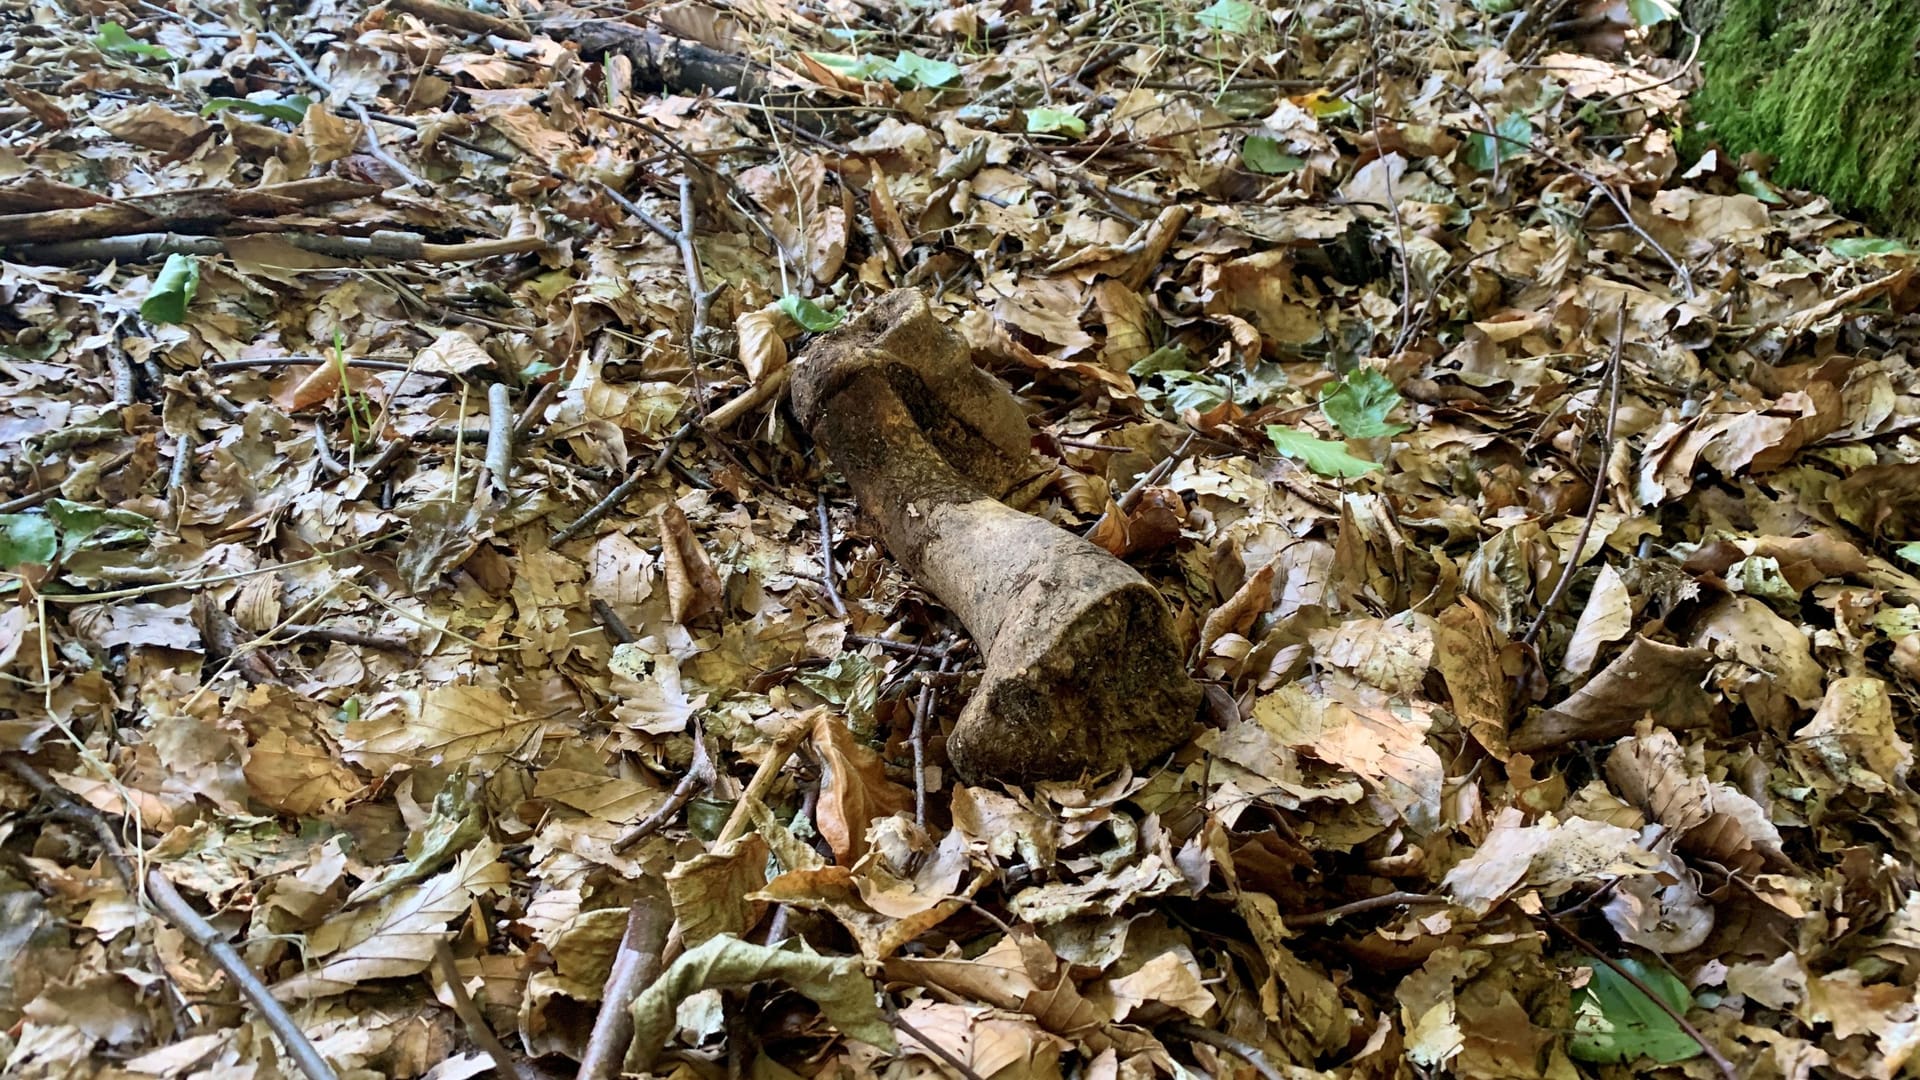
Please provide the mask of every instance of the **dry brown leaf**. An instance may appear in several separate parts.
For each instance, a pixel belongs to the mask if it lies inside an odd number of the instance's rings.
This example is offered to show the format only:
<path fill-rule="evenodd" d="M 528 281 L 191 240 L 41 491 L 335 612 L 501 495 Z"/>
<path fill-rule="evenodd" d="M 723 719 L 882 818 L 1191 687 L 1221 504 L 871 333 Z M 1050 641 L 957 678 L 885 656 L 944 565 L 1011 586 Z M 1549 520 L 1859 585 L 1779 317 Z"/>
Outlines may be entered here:
<path fill-rule="evenodd" d="M 722 596 L 721 582 L 699 541 L 694 536 L 687 518 L 677 505 L 670 502 L 663 505 L 657 513 L 656 520 L 661 540 L 670 614 L 674 621 L 683 625 L 720 607 Z"/>
<path fill-rule="evenodd" d="M 860 743 L 840 717 L 824 711 L 816 715 L 811 737 L 823 771 L 817 810 L 818 828 L 842 866 L 853 866 L 867 852 L 867 831 L 874 821 L 911 808 L 913 792 L 887 779 L 880 755 Z"/>

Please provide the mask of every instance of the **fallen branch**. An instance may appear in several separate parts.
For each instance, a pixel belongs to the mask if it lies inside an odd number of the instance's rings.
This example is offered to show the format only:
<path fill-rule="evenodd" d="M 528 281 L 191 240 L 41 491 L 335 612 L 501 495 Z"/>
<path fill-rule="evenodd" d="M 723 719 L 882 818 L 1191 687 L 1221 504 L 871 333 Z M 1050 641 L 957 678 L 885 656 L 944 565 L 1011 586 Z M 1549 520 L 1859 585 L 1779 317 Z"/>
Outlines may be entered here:
<path fill-rule="evenodd" d="M 1026 418 L 1007 388 L 973 366 L 965 342 L 934 317 L 922 293 L 901 289 L 882 298 L 840 329 L 819 338 L 795 367 L 791 394 L 796 414 L 844 475 L 865 510 L 879 520 L 886 546 L 914 577 L 957 614 L 986 657 L 982 683 L 961 712 L 947 747 L 956 772 L 970 782 L 1022 783 L 1144 766 L 1188 738 L 1201 699 L 1163 598 L 1138 573 L 1093 543 L 1015 508 L 1051 480 L 1053 468 L 1033 455 Z"/>
<path fill-rule="evenodd" d="M 481 13 L 465 7 L 457 7 L 432 0 L 386 0 L 385 7 L 411 15 L 431 24 L 449 27 L 467 32 L 523 42 L 531 40 L 531 34 L 523 27 L 510 21 Z"/>
<path fill-rule="evenodd" d="M 694 430 L 694 424 L 690 422 L 682 425 L 670 435 L 659 453 L 647 467 L 636 470 L 577 519 L 554 534 L 549 543 L 554 546 L 567 542 L 596 523 L 623 502 L 650 476 L 663 469 L 681 441 Z"/>
<path fill-rule="evenodd" d="M 609 1080 L 618 1073 L 634 1033 L 630 1005 L 636 996 L 659 976 L 673 918 L 671 905 L 665 896 L 651 892 L 631 902 L 627 926 L 602 993 L 601 1005 L 577 1074 L 579 1080 Z"/>
<path fill-rule="evenodd" d="M 455 958 L 446 941 L 442 940 L 435 944 L 435 958 L 453 1001 L 454 1010 L 466 1028 L 469 1036 L 488 1054 L 500 1076 L 506 1080 L 527 1080 L 527 1075 L 492 1030 L 468 993 L 457 969 Z"/>
<path fill-rule="evenodd" d="M 167 923 L 202 948 L 231 980 L 289 1052 L 298 1068 L 311 1080 L 336 1080 L 335 1072 L 263 982 L 218 929 L 197 912 L 158 869 L 148 869 L 143 877 L 111 826 L 99 812 L 72 799 L 39 770 L 22 758 L 10 755 L 0 759 L 9 772 L 33 789 L 53 812 L 92 831 L 130 893 L 144 898 Z"/>
<path fill-rule="evenodd" d="M 693 758 L 688 769 L 663 805 L 612 843 L 614 853 L 622 853 L 651 835 L 673 818 L 693 797 L 713 784 L 717 774 L 706 746 L 705 738 L 697 730 L 694 737 Z"/>
<path fill-rule="evenodd" d="M 552 245 L 540 237 L 490 239 L 458 244 L 434 244 L 415 234 L 383 229 L 365 237 L 299 233 L 270 234 L 299 249 L 328 257 L 347 259 L 377 258 L 438 263 L 460 262 L 544 251 Z M 155 232 L 26 245 L 8 251 L 11 261 L 39 265 L 66 265 L 83 262 L 117 262 L 125 264 L 151 261 L 173 254 L 208 256 L 226 255 L 245 238 Z"/>
<path fill-rule="evenodd" d="M 316 206 L 368 197 L 383 190 L 375 185 L 335 178 L 323 177 L 243 189 L 198 189 L 138 196 L 92 206 L 0 215 L 0 246 L 64 242 L 78 239 L 152 232 L 207 233 L 240 219 L 277 217 Z"/>
<path fill-rule="evenodd" d="M 483 485 L 490 482 L 503 497 L 511 496 L 511 471 L 514 425 L 511 403 L 511 389 L 503 383 L 495 382 L 488 387 L 489 415 L 489 435 L 486 444 Z"/>
<path fill-rule="evenodd" d="M 1260 1049 L 1244 1041 L 1190 1022 L 1182 1021 L 1166 1025 L 1165 1030 L 1190 1041 L 1203 1043 L 1229 1053 L 1248 1063 L 1263 1080 L 1282 1080 L 1281 1075 Z"/>

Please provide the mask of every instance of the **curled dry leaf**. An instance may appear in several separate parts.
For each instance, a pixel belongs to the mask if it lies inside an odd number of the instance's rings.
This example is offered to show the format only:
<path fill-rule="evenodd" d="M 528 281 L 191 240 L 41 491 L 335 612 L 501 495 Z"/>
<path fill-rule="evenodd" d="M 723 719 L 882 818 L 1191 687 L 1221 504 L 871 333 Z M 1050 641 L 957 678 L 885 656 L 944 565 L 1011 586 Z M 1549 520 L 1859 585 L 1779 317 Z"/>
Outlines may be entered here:
<path fill-rule="evenodd" d="M 661 542 L 670 613 L 675 622 L 682 624 L 719 609 L 722 598 L 722 586 L 718 575 L 692 531 L 686 515 L 672 502 L 661 507 L 656 516 Z"/>

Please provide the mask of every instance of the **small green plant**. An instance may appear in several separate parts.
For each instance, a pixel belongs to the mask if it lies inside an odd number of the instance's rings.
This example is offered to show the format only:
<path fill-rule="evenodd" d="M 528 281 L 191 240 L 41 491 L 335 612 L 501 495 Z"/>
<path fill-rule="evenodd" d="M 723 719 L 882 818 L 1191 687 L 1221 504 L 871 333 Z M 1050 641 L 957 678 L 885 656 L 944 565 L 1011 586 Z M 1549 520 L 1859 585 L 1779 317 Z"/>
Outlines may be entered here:
<path fill-rule="evenodd" d="M 370 441 L 375 431 L 374 415 L 371 401 L 367 397 L 352 390 L 348 378 L 349 369 L 346 356 L 344 334 L 336 329 L 331 356 L 337 372 L 339 397 L 345 408 L 351 445 L 358 449 Z"/>

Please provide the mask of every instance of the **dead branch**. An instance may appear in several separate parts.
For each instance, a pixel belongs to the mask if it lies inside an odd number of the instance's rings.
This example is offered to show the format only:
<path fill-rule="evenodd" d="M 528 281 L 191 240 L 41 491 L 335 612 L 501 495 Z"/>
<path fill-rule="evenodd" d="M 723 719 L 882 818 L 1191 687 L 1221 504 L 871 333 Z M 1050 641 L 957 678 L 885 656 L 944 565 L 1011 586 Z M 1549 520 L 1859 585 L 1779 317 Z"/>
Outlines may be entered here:
<path fill-rule="evenodd" d="M 673 916 L 667 897 L 651 892 L 631 902 L 627 926 L 603 991 L 601 1003 L 578 1073 L 579 1080 L 608 1080 L 615 1075 L 623 1061 L 633 1033 L 630 1005 L 639 992 L 659 977 Z"/>
<path fill-rule="evenodd" d="M 1006 387 L 976 368 L 959 336 L 939 322 L 917 290 L 899 290 L 882 298 L 846 325 L 818 339 L 795 368 L 792 397 L 796 413 L 850 483 L 865 510 L 878 519 L 888 548 L 913 576 L 958 615 L 987 658 L 982 684 L 963 709 L 947 746 L 957 773 L 969 780 L 1020 783 L 1143 766 L 1188 738 L 1202 696 L 1185 665 L 1169 611 L 1157 591 L 1127 565 L 1088 541 L 1007 504 L 1023 502 L 1050 480 L 1053 468 L 1033 456 L 1026 418 Z"/>
<path fill-rule="evenodd" d="M 240 219 L 275 217 L 326 204 L 368 197 L 380 192 L 379 186 L 325 176 L 247 189 L 197 189 L 140 196 L 84 207 L 0 215 L 0 246 L 55 243 L 87 238 L 154 232 L 207 233 Z"/>
<path fill-rule="evenodd" d="M 201 948 L 223 970 L 285 1047 L 308 1080 L 336 1080 L 336 1074 L 269 989 L 222 934 L 186 901 L 162 872 L 149 868 L 143 876 L 109 823 L 96 810 L 75 801 L 26 759 L 10 754 L 0 760 L 11 773 L 34 790 L 53 812 L 91 830 L 107 855 L 109 862 L 130 892 L 145 899 L 165 921 Z"/>
<path fill-rule="evenodd" d="M 543 252 L 552 245 L 538 237 L 490 239 L 458 244 L 433 244 L 414 234 L 390 230 L 378 230 L 365 237 L 304 233 L 273 232 L 273 236 L 307 252 L 334 258 L 351 259 L 373 258 L 438 263 L 473 261 L 499 256 Z M 229 254 L 238 237 L 198 236 L 158 232 L 26 245 L 8 251 L 11 260 L 36 265 L 67 265 L 84 262 L 116 262 L 127 264 L 151 261 L 173 254 L 216 256 Z M 260 235 L 266 230 L 255 230 L 248 235 Z"/>
<path fill-rule="evenodd" d="M 386 0 L 385 4 L 387 8 L 409 14 L 429 23 L 482 35 L 488 35 L 518 42 L 531 41 L 531 36 L 527 29 L 513 22 L 461 7 L 440 3 L 435 0 Z"/>
<path fill-rule="evenodd" d="M 458 970 L 451 949 L 444 939 L 435 944 L 435 958 L 453 1000 L 454 1010 L 466 1028 L 469 1036 L 488 1054 L 500 1076 L 509 1080 L 528 1080 L 527 1073 L 521 1069 L 515 1059 L 494 1033 L 468 993 Z"/>

